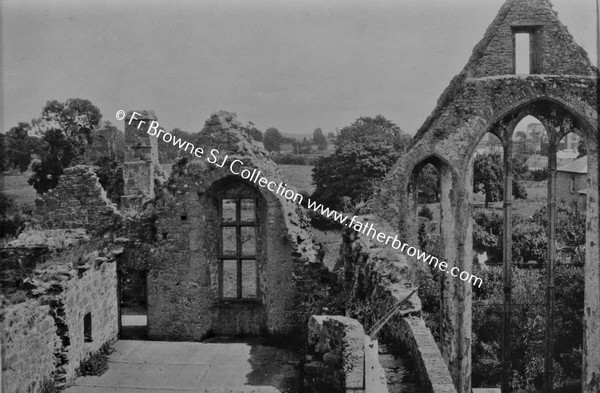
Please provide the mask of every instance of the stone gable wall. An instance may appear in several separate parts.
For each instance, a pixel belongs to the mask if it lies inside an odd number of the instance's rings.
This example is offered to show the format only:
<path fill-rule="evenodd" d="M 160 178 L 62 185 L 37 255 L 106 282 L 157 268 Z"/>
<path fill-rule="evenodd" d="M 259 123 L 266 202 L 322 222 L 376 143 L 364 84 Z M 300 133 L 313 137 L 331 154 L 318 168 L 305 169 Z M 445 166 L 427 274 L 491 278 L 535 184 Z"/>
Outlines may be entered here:
<path fill-rule="evenodd" d="M 116 207 L 108 198 L 97 177 L 90 167 L 81 165 L 67 168 L 61 176 L 57 186 L 36 200 L 36 207 L 32 223 L 44 229 L 69 228 L 84 228 L 94 236 L 99 236 L 116 227 L 120 221 L 121 216 Z"/>
<path fill-rule="evenodd" d="M 567 29 L 559 20 L 549 1 L 545 0 L 513 0 L 505 3 L 497 17 L 488 29 L 483 39 L 476 47 L 467 67 L 469 76 L 476 77 L 510 74 L 514 73 L 513 68 L 513 27 L 524 26 L 539 26 L 537 35 L 539 50 L 536 54 L 539 58 L 539 74 L 592 76 L 593 72 L 587 54 L 575 41 Z"/>
<path fill-rule="evenodd" d="M 327 280 L 329 273 L 318 257 L 316 249 L 297 212 L 298 206 L 279 195 L 248 182 L 230 172 L 229 165 L 234 159 L 242 159 L 245 167 L 258 168 L 267 179 L 280 183 L 281 176 L 275 163 L 270 160 L 262 146 L 249 138 L 241 129 L 234 115 L 226 112 L 219 112 L 210 117 L 195 146 L 202 147 L 207 157 L 211 149 L 219 149 L 219 165 L 227 155 L 227 164 L 222 169 L 202 158 L 195 158 L 191 161 L 183 160 L 174 165 L 171 175 L 154 202 L 139 216 L 131 218 L 128 228 L 129 250 L 124 251 L 123 266 L 148 271 L 148 316 L 149 336 L 155 339 L 186 340 L 199 340 L 211 334 L 225 335 L 246 334 L 288 334 L 305 329 L 309 315 L 319 311 L 326 299 L 328 291 Z M 218 292 L 218 234 L 220 229 L 218 220 L 217 197 L 227 190 L 245 189 L 258 199 L 259 223 L 259 242 L 257 253 L 261 301 L 221 301 Z"/>

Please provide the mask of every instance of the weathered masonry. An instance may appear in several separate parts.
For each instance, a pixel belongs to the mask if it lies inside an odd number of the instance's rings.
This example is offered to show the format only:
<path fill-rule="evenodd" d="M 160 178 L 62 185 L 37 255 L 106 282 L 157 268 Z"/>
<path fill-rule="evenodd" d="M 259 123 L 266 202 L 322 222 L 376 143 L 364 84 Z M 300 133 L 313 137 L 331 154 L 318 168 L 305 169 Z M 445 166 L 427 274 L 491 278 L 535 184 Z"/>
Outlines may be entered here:
<path fill-rule="evenodd" d="M 549 218 L 547 300 L 552 305 L 554 294 L 555 237 L 556 187 L 556 147 L 560 140 L 570 132 L 575 132 L 585 141 L 588 151 L 587 205 L 583 369 L 583 392 L 596 392 L 600 390 L 600 268 L 598 140 L 598 70 L 592 66 L 584 50 L 577 45 L 547 0 L 507 0 L 474 51 L 466 66 L 451 82 L 441 96 L 435 109 L 419 130 L 409 151 L 395 166 L 373 205 L 383 218 L 393 216 L 392 222 L 410 243 L 418 243 L 416 177 L 425 165 L 433 163 L 441 177 L 441 233 L 445 257 L 450 264 L 466 271 L 472 270 L 472 255 L 471 198 L 474 149 L 485 133 L 491 132 L 503 142 L 505 178 L 504 187 L 504 268 L 505 317 L 503 351 L 503 363 L 507 364 L 510 347 L 509 325 L 510 321 L 511 279 L 512 153 L 512 135 L 518 122 L 528 115 L 534 116 L 541 121 L 548 133 L 550 144 L 548 199 Z M 469 284 L 445 275 L 442 285 L 442 310 L 441 347 L 458 392 L 471 392 L 471 324 L 472 290 Z M 547 346 L 551 343 L 553 314 L 550 310 L 547 317 Z M 523 39 L 530 44 L 530 52 L 520 53 L 517 43 Z M 509 369 L 505 369 L 502 391 L 508 391 Z M 548 378 L 553 364 L 547 360 L 546 369 Z"/>
<path fill-rule="evenodd" d="M 120 267 L 140 272 L 145 276 L 147 296 L 147 336 L 152 339 L 177 340 L 199 340 L 211 335 L 264 334 L 288 334 L 305 327 L 310 314 L 316 312 L 327 296 L 326 271 L 305 228 L 297 205 L 281 196 L 232 174 L 228 165 L 221 167 L 198 157 L 188 162 L 185 158 L 175 165 L 168 181 L 155 184 L 153 167 L 156 138 L 146 133 L 150 116 L 141 116 L 145 119 L 125 119 L 126 141 L 132 141 L 130 159 L 124 166 L 126 189 L 123 205 L 129 206 L 128 245 Z M 219 165 L 228 155 L 228 163 L 239 158 L 245 166 L 259 169 L 264 176 L 278 183 L 280 176 L 276 165 L 268 158 L 265 150 L 241 131 L 234 114 L 219 112 L 208 120 L 198 140 L 192 142 L 208 151 L 216 148 L 219 152 Z"/>

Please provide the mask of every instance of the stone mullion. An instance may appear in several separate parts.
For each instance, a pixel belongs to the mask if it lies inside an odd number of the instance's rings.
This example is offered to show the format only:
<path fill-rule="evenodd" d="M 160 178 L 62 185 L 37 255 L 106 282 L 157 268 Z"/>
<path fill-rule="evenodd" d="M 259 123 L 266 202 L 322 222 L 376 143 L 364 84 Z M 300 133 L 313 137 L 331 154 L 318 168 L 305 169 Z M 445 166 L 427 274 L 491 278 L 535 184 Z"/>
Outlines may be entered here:
<path fill-rule="evenodd" d="M 558 141 L 552 132 L 549 136 L 550 142 L 549 146 L 548 169 L 549 173 L 548 180 L 548 215 L 547 238 L 548 243 L 547 248 L 547 274 L 546 303 L 545 368 L 545 392 L 551 392 L 553 384 L 553 363 L 554 315 L 555 281 L 555 271 L 556 257 L 555 253 L 556 241 L 556 178 L 557 158 L 556 153 Z"/>
<path fill-rule="evenodd" d="M 509 133 L 504 132 L 504 137 L 504 199 L 503 210 L 504 227 L 503 234 L 503 310 L 502 349 L 502 383 L 501 388 L 503 393 L 510 392 L 511 363 L 510 360 L 510 342 L 512 311 L 511 303 L 512 291 L 512 209 L 513 197 L 512 193 L 513 171 L 512 158 L 513 160 L 513 146 Z"/>

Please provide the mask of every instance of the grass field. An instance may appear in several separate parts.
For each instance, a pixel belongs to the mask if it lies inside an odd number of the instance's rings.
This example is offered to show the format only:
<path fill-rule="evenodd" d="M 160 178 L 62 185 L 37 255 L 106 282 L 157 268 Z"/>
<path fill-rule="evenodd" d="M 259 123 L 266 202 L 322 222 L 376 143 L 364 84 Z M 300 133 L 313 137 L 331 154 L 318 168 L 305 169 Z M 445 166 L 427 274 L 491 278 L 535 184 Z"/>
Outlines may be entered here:
<path fill-rule="evenodd" d="M 35 189 L 30 185 L 27 182 L 32 173 L 30 172 L 26 172 L 22 174 L 4 174 L 0 175 L 0 193 L 13 199 L 20 206 L 28 207 L 26 206 L 34 207 L 35 201 L 37 195 Z"/>
<path fill-rule="evenodd" d="M 315 187 L 312 183 L 312 170 L 313 166 L 305 165 L 278 165 L 284 177 L 284 181 L 292 188 L 296 189 L 299 192 L 305 192 L 312 194 L 315 188 Z"/>

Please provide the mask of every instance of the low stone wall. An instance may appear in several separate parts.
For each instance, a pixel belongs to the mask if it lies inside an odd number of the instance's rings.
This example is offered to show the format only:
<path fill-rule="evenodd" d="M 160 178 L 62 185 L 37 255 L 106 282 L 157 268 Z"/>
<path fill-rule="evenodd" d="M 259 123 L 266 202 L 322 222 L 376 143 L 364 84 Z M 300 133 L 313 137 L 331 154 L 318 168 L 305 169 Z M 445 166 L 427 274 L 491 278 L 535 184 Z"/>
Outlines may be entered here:
<path fill-rule="evenodd" d="M 56 361 L 54 354 L 60 345 L 56 332 L 57 328 L 53 318 L 49 315 L 51 306 L 41 306 L 36 300 L 29 300 L 25 302 L 3 308 L 0 312 L 0 320 L 2 335 L 1 351 L 2 357 L 2 380 L 1 391 L 15 393 L 40 392 L 46 382 L 52 385 Z"/>
<path fill-rule="evenodd" d="M 346 314 L 360 321 L 366 329 L 370 328 L 396 304 L 412 292 L 414 274 L 409 263 L 403 255 L 389 247 L 375 241 L 371 237 L 363 236 L 348 228 L 344 233 L 340 260 L 336 269 L 343 284 L 346 300 Z M 429 330 L 420 316 L 421 304 L 416 293 L 411 296 L 395 317 L 390 320 L 380 332 L 379 336 L 382 342 L 399 344 L 412 360 L 415 367 L 414 373 L 418 378 L 423 392 L 445 393 L 456 392 L 449 371 Z M 390 234 L 397 232 L 373 216 L 358 217 L 359 222 L 372 221 L 376 222 L 379 231 Z"/>
<path fill-rule="evenodd" d="M 324 392 L 364 391 L 364 366 L 365 334 L 362 325 L 354 319 L 341 316 L 311 316 L 308 325 L 308 362 L 304 365 L 305 381 L 305 387 L 311 392 Z"/>

